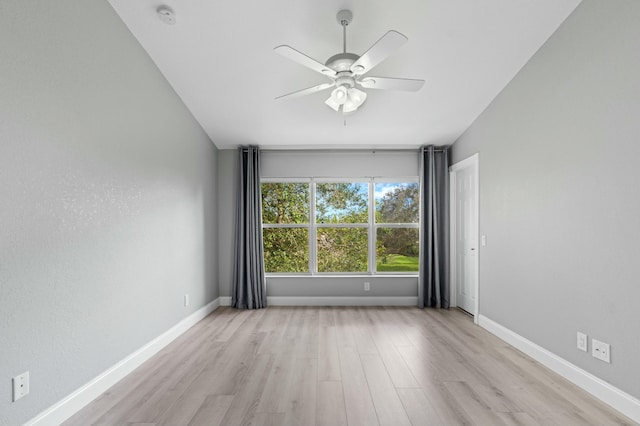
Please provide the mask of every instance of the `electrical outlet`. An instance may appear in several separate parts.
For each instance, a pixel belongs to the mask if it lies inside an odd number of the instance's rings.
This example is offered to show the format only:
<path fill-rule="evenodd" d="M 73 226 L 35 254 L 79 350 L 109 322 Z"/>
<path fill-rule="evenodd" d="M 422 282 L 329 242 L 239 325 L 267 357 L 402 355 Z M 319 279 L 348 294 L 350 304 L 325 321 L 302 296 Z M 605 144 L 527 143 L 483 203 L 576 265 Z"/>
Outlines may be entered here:
<path fill-rule="evenodd" d="M 605 362 L 610 364 L 610 345 L 606 343 L 599 341 L 595 339 L 592 339 L 592 356 Z"/>
<path fill-rule="evenodd" d="M 29 394 L 29 370 L 23 373 L 13 378 L 12 377 L 13 395 L 13 400 L 14 402 Z"/>
<path fill-rule="evenodd" d="M 364 291 L 370 291 L 370 282 L 364 282 Z"/>
<path fill-rule="evenodd" d="M 184 297 L 184 305 L 185 307 L 189 306 L 189 294 L 185 294 Z"/>
<path fill-rule="evenodd" d="M 586 334 L 579 332 L 577 332 L 577 349 L 586 352 L 588 351 L 588 338 Z"/>

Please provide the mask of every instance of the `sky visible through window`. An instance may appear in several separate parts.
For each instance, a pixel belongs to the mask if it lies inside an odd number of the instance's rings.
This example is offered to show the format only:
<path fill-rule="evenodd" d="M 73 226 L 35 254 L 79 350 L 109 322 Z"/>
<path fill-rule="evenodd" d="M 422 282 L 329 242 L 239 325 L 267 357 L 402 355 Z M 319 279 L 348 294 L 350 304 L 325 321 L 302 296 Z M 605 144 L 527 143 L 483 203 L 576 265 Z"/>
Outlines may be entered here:
<path fill-rule="evenodd" d="M 374 188 L 374 198 L 376 201 L 376 208 L 379 208 L 378 202 L 387 194 L 392 193 L 398 189 L 403 189 L 407 187 L 407 185 L 417 185 L 414 183 L 375 183 Z M 368 198 L 368 184 L 362 183 L 352 184 L 357 191 L 357 194 L 364 199 Z M 344 209 L 338 209 L 334 206 L 326 206 L 326 213 L 328 215 L 335 216 L 344 213 Z"/>

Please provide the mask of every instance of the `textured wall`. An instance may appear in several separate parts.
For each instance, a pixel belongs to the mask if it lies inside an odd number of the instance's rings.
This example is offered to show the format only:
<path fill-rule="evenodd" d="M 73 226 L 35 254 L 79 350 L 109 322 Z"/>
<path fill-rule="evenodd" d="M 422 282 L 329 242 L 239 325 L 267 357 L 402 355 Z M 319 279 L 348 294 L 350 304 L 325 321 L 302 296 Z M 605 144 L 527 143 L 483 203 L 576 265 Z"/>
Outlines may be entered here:
<path fill-rule="evenodd" d="M 218 194 L 219 198 L 218 211 L 218 228 L 219 236 L 218 240 L 219 256 L 219 262 L 218 279 L 220 296 L 230 297 L 232 295 L 233 263 L 235 222 L 234 221 L 236 205 L 236 176 L 238 164 L 238 155 L 237 150 L 220 150 L 218 154 Z"/>
<path fill-rule="evenodd" d="M 480 232 L 487 235 L 488 244 L 480 252 L 480 310 L 482 314 L 640 399 L 640 357 L 638 261 L 640 234 L 640 173 L 637 163 L 640 153 L 640 24 L 640 2 L 633 0 L 606 1 L 585 0 L 452 148 L 455 162 L 476 151 L 480 151 Z M 611 344 L 611 364 L 605 364 L 576 349 L 576 331 Z"/>
<path fill-rule="evenodd" d="M 216 149 L 106 1 L 69 0 L 52 2 L 4 0 L 0 3 L 0 194 L 0 425 L 15 425 L 27 421 L 192 313 L 217 297 Z M 31 375 L 31 394 L 12 404 L 10 378 L 28 369 Z M 183 307 L 183 294 L 190 293 L 191 306 Z"/>

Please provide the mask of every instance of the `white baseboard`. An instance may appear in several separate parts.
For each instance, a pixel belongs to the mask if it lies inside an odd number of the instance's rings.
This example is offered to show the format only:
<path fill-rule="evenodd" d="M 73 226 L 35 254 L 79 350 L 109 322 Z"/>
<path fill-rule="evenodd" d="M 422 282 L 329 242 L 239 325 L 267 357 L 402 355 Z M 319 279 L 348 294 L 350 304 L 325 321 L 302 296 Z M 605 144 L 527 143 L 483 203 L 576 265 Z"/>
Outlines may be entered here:
<path fill-rule="evenodd" d="M 640 400 L 630 395 L 588 372 L 530 341 L 507 328 L 480 314 L 477 321 L 480 326 L 560 375 L 575 384 L 636 422 L 640 423 Z"/>
<path fill-rule="evenodd" d="M 418 298 L 414 296 L 404 297 L 377 297 L 373 296 L 361 297 L 296 297 L 274 296 L 269 296 L 267 299 L 268 306 L 417 306 L 418 302 Z"/>
<path fill-rule="evenodd" d="M 219 297 L 182 320 L 174 326 L 133 353 L 105 371 L 101 374 L 57 403 L 47 409 L 29 421 L 25 425 L 33 426 L 56 425 L 62 423 L 107 390 L 190 328 L 208 315 L 222 304 Z"/>
<path fill-rule="evenodd" d="M 231 306 L 231 299 L 233 299 L 229 296 L 222 296 L 217 299 L 218 300 L 220 301 L 220 306 Z"/>

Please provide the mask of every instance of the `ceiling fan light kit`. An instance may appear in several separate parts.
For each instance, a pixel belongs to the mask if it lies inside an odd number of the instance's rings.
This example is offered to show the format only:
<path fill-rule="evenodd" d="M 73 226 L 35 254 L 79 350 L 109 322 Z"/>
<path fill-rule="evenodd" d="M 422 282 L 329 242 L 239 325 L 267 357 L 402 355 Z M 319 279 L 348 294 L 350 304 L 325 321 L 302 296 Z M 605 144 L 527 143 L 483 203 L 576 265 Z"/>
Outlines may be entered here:
<path fill-rule="evenodd" d="M 417 91 L 423 86 L 424 80 L 381 77 L 363 77 L 366 73 L 388 57 L 408 40 L 405 36 L 396 31 L 389 31 L 361 56 L 346 51 L 346 27 L 353 21 L 353 13 L 349 10 L 342 10 L 337 13 L 336 19 L 343 29 L 343 52 L 332 56 L 323 64 L 287 45 L 277 46 L 274 51 L 283 56 L 317 72 L 331 79 L 332 83 L 326 83 L 280 96 L 275 99 L 302 96 L 335 87 L 325 104 L 338 112 L 342 109 L 342 114 L 348 114 L 354 112 L 363 105 L 367 97 L 366 93 L 356 87 L 387 90 Z"/>
<path fill-rule="evenodd" d="M 337 112 L 340 111 L 340 107 L 342 107 L 342 111 L 345 115 L 351 113 L 357 110 L 364 102 L 366 100 L 367 94 L 359 89 L 353 88 L 346 89 L 344 86 L 340 86 L 333 90 L 331 96 L 324 102 L 326 104 Z"/>

